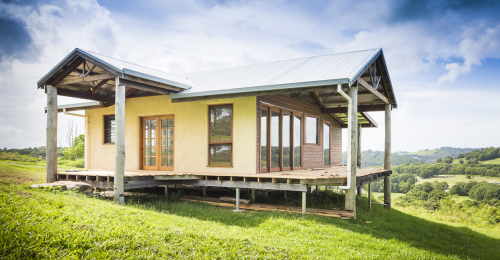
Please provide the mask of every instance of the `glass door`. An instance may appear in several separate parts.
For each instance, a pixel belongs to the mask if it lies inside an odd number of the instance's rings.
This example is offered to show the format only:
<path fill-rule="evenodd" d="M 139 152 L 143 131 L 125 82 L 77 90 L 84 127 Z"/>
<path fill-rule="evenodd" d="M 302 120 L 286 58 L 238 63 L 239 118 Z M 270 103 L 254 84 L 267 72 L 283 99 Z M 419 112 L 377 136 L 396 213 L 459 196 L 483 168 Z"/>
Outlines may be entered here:
<path fill-rule="evenodd" d="M 143 133 L 142 131 L 143 139 L 142 148 L 143 169 L 148 170 L 174 170 L 173 166 L 174 164 L 174 116 L 162 116 L 160 117 L 147 117 L 143 118 L 142 127 Z"/>

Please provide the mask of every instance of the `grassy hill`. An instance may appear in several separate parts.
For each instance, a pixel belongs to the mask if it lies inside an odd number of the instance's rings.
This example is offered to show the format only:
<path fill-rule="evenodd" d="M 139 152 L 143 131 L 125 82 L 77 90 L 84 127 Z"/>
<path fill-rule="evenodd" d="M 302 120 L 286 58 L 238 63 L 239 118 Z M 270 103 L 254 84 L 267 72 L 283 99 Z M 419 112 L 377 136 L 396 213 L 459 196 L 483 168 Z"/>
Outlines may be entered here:
<path fill-rule="evenodd" d="M 380 151 L 366 150 L 367 151 L 362 151 L 361 156 L 362 165 L 360 166 L 363 168 L 368 168 L 376 166 L 382 166 L 384 162 L 384 152 Z M 408 163 L 416 163 L 420 161 L 409 157 L 403 156 L 393 153 L 391 155 L 391 165 L 398 165 Z M 347 164 L 347 152 L 343 152 L 343 164 Z"/>
<path fill-rule="evenodd" d="M 485 161 L 479 161 L 480 164 L 496 164 L 500 165 L 500 158 L 498 158 L 494 159 Z"/>
<path fill-rule="evenodd" d="M 481 148 L 460 148 L 444 147 L 433 149 L 429 150 L 429 149 L 417 151 L 418 152 L 399 152 L 396 154 L 408 157 L 422 161 L 424 163 L 430 163 L 434 162 L 439 158 L 443 159 L 447 156 L 455 157 L 460 154 L 464 154 L 475 150 L 479 150 Z"/>
<path fill-rule="evenodd" d="M 496 259 L 500 253 L 500 229 L 498 224 L 493 225 L 472 219 L 465 225 L 463 217 L 452 219 L 446 214 L 432 214 L 425 210 L 416 210 L 409 208 L 398 208 L 387 210 L 375 204 L 371 213 L 366 211 L 366 198 L 358 197 L 358 219 L 349 221 L 327 217 L 309 215 L 305 218 L 298 214 L 271 212 L 250 212 L 235 213 L 228 209 L 196 203 L 180 202 L 160 196 L 148 198 L 126 198 L 127 205 L 116 205 L 110 199 L 85 196 L 68 191 L 48 190 L 32 190 L 22 183 L 39 182 L 43 179 L 44 169 L 36 167 L 0 164 L 0 256 L 9 259 L 32 258 L 111 258 L 116 259 L 157 258 L 172 258 L 233 259 L 237 258 L 272 259 L 325 258 L 388 259 Z M 467 218 L 477 217 L 473 214 Z"/>

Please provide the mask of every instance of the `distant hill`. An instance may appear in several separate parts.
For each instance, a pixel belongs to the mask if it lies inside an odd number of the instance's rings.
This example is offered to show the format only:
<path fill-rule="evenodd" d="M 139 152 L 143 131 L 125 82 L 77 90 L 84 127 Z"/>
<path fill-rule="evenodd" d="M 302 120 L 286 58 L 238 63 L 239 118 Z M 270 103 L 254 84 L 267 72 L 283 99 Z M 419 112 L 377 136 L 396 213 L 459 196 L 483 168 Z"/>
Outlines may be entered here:
<path fill-rule="evenodd" d="M 480 150 L 482 148 L 460 148 L 444 147 L 439 148 L 430 150 L 428 149 L 415 152 L 396 152 L 397 155 L 403 156 L 419 160 L 424 163 L 431 163 L 435 162 L 439 158 L 443 159 L 447 156 L 451 156 L 453 158 L 457 157 L 460 154 L 465 154 L 476 150 Z"/>
<path fill-rule="evenodd" d="M 383 166 L 384 160 L 384 151 L 378 151 L 368 150 L 366 151 L 362 151 L 361 156 L 361 162 L 362 160 L 361 168 L 368 168 L 376 166 Z M 399 165 L 407 163 L 417 163 L 421 161 L 410 157 L 404 156 L 399 155 L 395 153 L 391 153 L 391 165 Z M 342 158 L 343 156 L 343 164 L 347 164 L 347 152 L 344 152 Z"/>

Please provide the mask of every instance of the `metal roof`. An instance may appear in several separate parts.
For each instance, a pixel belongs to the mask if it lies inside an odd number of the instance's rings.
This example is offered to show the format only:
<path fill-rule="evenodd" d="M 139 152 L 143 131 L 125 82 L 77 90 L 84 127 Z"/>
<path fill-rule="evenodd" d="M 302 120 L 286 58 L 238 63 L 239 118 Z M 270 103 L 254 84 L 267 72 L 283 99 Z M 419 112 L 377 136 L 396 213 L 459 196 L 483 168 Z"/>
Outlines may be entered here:
<path fill-rule="evenodd" d="M 280 89 L 315 86 L 338 84 L 350 84 L 358 78 L 366 69 L 369 64 L 375 60 L 382 51 L 382 49 L 374 49 L 334 54 L 265 63 L 242 66 L 222 69 L 190 73 L 178 74 L 180 76 L 188 79 L 193 83 L 194 87 L 183 92 L 169 95 L 172 98 L 177 98 L 225 94 L 267 90 Z"/>
<path fill-rule="evenodd" d="M 186 77 L 182 77 L 146 67 L 132 63 L 113 58 L 93 52 L 89 51 L 85 51 L 81 49 L 76 48 L 64 59 L 48 73 L 44 77 L 38 81 L 38 84 L 48 77 L 59 65 L 65 62 L 68 62 L 68 58 L 72 57 L 73 53 L 81 53 L 85 55 L 89 56 L 94 59 L 123 74 L 133 76 L 158 82 L 185 89 L 190 89 L 193 85 L 190 80 L 186 79 Z"/>

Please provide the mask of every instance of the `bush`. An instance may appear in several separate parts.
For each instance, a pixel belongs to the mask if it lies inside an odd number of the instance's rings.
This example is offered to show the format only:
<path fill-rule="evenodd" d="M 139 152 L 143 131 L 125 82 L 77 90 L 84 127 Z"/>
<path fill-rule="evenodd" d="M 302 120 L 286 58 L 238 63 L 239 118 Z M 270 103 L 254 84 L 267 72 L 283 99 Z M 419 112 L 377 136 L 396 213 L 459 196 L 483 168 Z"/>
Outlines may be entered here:
<path fill-rule="evenodd" d="M 481 182 L 470 189 L 469 196 L 473 199 L 480 201 L 486 200 L 487 201 L 494 199 L 500 199 L 500 186 L 499 186 L 495 184 L 485 182 Z"/>

